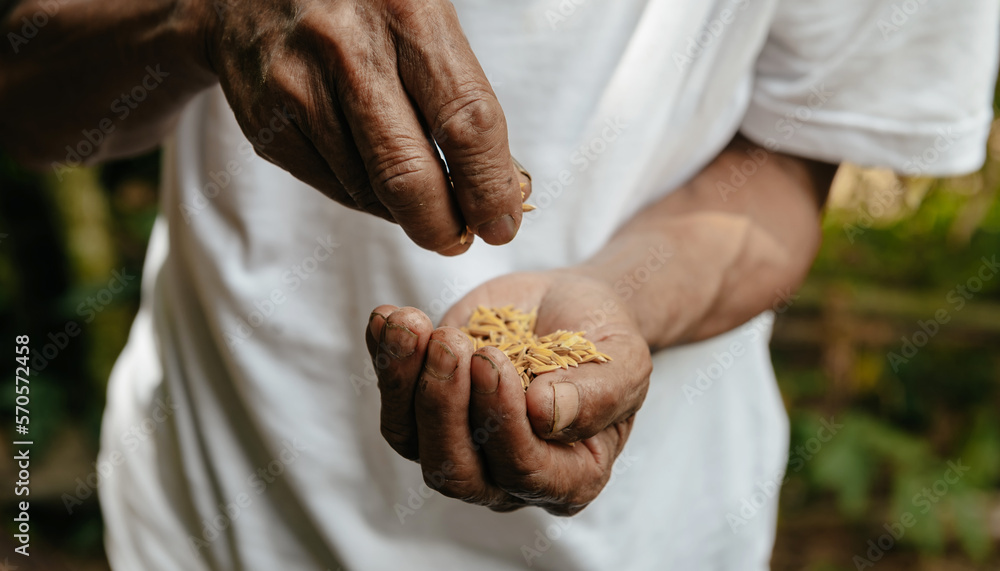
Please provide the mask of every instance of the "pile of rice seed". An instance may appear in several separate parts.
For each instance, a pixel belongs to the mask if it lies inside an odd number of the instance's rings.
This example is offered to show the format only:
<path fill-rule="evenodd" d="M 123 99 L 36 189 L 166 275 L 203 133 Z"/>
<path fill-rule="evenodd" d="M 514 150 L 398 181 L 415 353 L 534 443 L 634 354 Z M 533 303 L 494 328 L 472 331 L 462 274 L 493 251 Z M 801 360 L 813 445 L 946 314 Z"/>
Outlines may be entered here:
<path fill-rule="evenodd" d="M 474 350 L 487 346 L 493 346 L 505 353 L 512 362 L 521 378 L 525 391 L 536 376 L 562 368 L 576 367 L 580 364 L 590 362 L 605 363 L 612 360 L 609 356 L 598 351 L 593 343 L 584 337 L 585 333 L 562 330 L 540 337 L 534 333 L 537 316 L 537 306 L 528 314 L 509 305 L 498 309 L 479 306 L 471 317 L 467 326 L 460 328 L 474 341 Z"/>

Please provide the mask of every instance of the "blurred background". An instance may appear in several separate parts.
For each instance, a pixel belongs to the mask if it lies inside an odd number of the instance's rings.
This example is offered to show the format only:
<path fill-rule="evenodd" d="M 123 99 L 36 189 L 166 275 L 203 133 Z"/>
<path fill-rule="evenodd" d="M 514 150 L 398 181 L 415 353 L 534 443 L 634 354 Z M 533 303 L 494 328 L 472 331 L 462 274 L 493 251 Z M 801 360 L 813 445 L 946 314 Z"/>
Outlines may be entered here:
<path fill-rule="evenodd" d="M 777 317 L 772 347 L 775 367 L 793 429 L 773 569 L 827 571 L 871 568 L 919 570 L 1000 569 L 1000 272 L 989 270 L 993 259 L 1000 263 L 1000 121 L 995 121 L 985 167 L 975 174 L 953 179 L 899 179 L 890 172 L 843 166 L 836 179 L 824 225 L 825 240 L 815 267 L 801 291 Z M 124 291 L 108 296 L 108 283 L 118 275 L 139 275 L 157 206 L 158 153 L 70 173 L 63 176 L 31 174 L 0 155 L 0 340 L 28 333 L 39 360 L 32 367 L 31 395 L 32 467 L 32 566 L 17 560 L 18 570 L 105 570 L 99 505 L 86 480 L 93 479 L 106 381 L 139 304 L 139 279 L 126 281 Z M 0 394 L 0 457 L 11 458 L 14 399 L 12 370 L 5 366 Z M 11 486 L 0 486 L 0 511 L 13 514 L 15 499 Z M 11 519 L 4 518 L 0 554 L 13 552 Z M 13 464 L 0 462 L 0 482 L 14 482 Z"/>

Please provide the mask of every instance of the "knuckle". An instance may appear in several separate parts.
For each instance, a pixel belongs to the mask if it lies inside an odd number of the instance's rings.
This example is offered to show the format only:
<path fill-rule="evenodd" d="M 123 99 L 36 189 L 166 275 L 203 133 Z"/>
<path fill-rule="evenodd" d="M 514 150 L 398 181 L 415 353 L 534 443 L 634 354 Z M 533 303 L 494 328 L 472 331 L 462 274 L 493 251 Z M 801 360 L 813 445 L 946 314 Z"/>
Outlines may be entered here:
<path fill-rule="evenodd" d="M 520 463 L 515 461 L 502 472 L 496 476 L 498 486 L 510 494 L 528 501 L 537 501 L 550 497 L 550 492 L 548 484 L 541 471 L 534 469 L 528 469 Z"/>
<path fill-rule="evenodd" d="M 497 101 L 489 88 L 476 81 L 470 81 L 460 86 L 454 96 L 441 107 L 432 125 L 433 132 L 440 133 L 445 142 L 456 142 L 460 144 L 473 145 L 478 141 L 506 133 L 506 125 L 504 116 Z"/>
<path fill-rule="evenodd" d="M 442 25 L 447 26 L 457 24 L 457 13 L 451 2 L 445 2 L 441 0 L 386 0 L 385 5 L 388 16 L 400 29 L 406 30 L 417 37 L 438 36 Z"/>
<path fill-rule="evenodd" d="M 590 394 L 581 395 L 581 404 L 576 418 L 566 432 L 572 435 L 577 440 L 587 438 L 603 430 L 613 422 L 622 404 L 620 395 L 616 395 L 604 390 L 590 392 Z"/>
<path fill-rule="evenodd" d="M 418 385 L 419 395 L 419 408 L 427 415 L 434 418 L 440 418 L 448 415 L 452 408 L 452 404 L 447 400 L 447 396 L 441 389 L 441 380 L 435 376 L 435 373 L 429 371 L 425 368 L 422 372 Z"/>
<path fill-rule="evenodd" d="M 323 9 L 311 9 L 297 14 L 295 22 L 295 32 L 313 38 L 321 38 L 333 40 L 344 35 L 338 31 L 344 31 L 358 28 L 359 13 L 350 2 L 330 2 L 324 4 Z"/>
<path fill-rule="evenodd" d="M 396 149 L 382 154 L 374 158 L 369 168 L 370 177 L 374 185 L 380 190 L 382 201 L 386 206 L 396 211 L 409 211 L 421 206 L 422 189 L 427 182 L 428 163 L 414 145 L 403 145 Z"/>

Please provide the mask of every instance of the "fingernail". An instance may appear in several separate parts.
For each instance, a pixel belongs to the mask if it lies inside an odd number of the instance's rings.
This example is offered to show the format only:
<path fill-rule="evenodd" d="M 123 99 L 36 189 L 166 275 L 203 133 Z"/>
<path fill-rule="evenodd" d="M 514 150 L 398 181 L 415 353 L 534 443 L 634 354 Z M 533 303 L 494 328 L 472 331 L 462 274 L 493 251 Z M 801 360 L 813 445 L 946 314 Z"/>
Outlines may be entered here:
<path fill-rule="evenodd" d="M 480 353 L 475 353 L 472 357 L 481 359 L 490 365 L 487 374 L 483 375 L 472 375 L 472 390 L 479 394 L 493 394 L 497 392 L 500 380 L 498 366 L 488 357 Z"/>
<path fill-rule="evenodd" d="M 386 350 L 393 358 L 398 359 L 408 357 L 415 352 L 418 336 L 414 333 L 404 326 L 393 323 L 387 323 L 385 331 L 385 340 Z"/>
<path fill-rule="evenodd" d="M 579 392 L 575 384 L 567 382 L 553 384 L 554 399 L 553 410 L 552 434 L 560 432 L 574 422 L 579 412 L 579 407 L 580 403 Z"/>
<path fill-rule="evenodd" d="M 452 378 L 457 368 L 458 360 L 456 356 L 446 344 L 436 339 L 431 339 L 427 348 L 427 359 L 425 365 L 425 372 L 437 380 L 444 381 Z"/>
<path fill-rule="evenodd" d="M 527 170 L 516 158 L 512 156 L 512 160 L 516 169 L 518 170 L 520 175 L 521 175 L 529 181 L 531 180 L 531 175 Z"/>
<path fill-rule="evenodd" d="M 369 330 L 371 331 L 372 324 L 376 316 L 382 317 L 385 321 L 386 317 L 379 313 L 375 311 L 374 311 L 370 314 L 369 318 L 368 323 Z"/>
<path fill-rule="evenodd" d="M 477 234 L 486 242 L 493 245 L 506 243 L 514 238 L 516 231 L 516 226 L 513 218 L 510 214 L 505 214 L 490 221 L 482 224 L 478 227 Z"/>

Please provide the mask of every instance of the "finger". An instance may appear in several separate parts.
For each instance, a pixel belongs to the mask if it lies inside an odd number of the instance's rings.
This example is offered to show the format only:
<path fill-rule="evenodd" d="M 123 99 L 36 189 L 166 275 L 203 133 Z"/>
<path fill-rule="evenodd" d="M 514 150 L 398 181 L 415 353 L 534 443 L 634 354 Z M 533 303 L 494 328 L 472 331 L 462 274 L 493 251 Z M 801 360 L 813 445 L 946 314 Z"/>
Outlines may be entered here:
<path fill-rule="evenodd" d="M 445 495 L 480 505 L 498 506 L 506 503 L 507 495 L 487 482 L 484 462 L 475 450 L 472 432 L 469 423 L 469 372 L 472 344 L 465 334 L 455 328 L 438 328 L 431 336 L 423 369 L 415 398 L 415 409 L 421 464 L 425 481 L 429 486 Z"/>
<path fill-rule="evenodd" d="M 290 118 L 288 107 L 274 106 L 258 124 L 265 125 L 257 129 L 244 130 L 256 153 L 266 160 L 285 170 L 299 180 L 318 190 L 331 199 L 354 210 L 363 210 L 340 182 L 336 175 L 308 138 L 303 134 L 295 121 Z M 278 121 L 279 131 L 271 128 L 272 119 L 279 116 L 283 121 Z"/>
<path fill-rule="evenodd" d="M 597 496 L 610 477 L 612 465 L 627 435 L 620 429 L 608 430 L 575 446 L 541 440 L 534 434 L 526 416 L 524 395 L 520 380 L 508 359 L 495 348 L 488 347 L 475 352 L 470 370 L 472 385 L 470 416 L 474 424 L 489 418 L 502 419 L 489 439 L 483 443 L 483 452 L 492 478 L 501 489 L 555 514 L 570 515 L 582 509 Z"/>
<path fill-rule="evenodd" d="M 491 476 L 500 487 L 512 494 L 532 502 L 552 500 L 551 480 L 561 476 L 553 471 L 557 466 L 553 454 L 559 454 L 544 441 L 535 436 L 527 419 L 523 391 L 520 387 L 520 381 L 511 363 L 500 351 L 490 346 L 476 351 L 470 366 L 471 382 L 470 415 L 474 425 L 487 427 L 491 436 L 481 444 Z"/>
<path fill-rule="evenodd" d="M 331 123 L 323 117 L 329 114 L 329 106 L 314 104 L 324 98 L 322 84 L 317 82 L 305 59 L 290 52 L 276 57 L 269 69 L 273 70 L 259 99 L 241 100 L 241 106 L 252 110 L 255 119 L 249 124 L 241 123 L 241 127 L 259 155 L 282 168 L 339 203 L 353 209 L 369 212 L 392 221 L 392 217 L 380 204 L 368 205 L 356 198 L 351 184 L 345 184 L 341 166 L 336 163 L 332 166 L 317 145 L 325 142 L 312 132 L 312 125 Z M 240 97 L 239 89 L 235 92 L 224 85 L 228 97 Z"/>
<path fill-rule="evenodd" d="M 457 199 L 466 224 L 489 244 L 504 244 L 514 238 L 521 221 L 521 177 L 510 154 L 505 116 L 493 90 L 461 29 L 454 7 L 450 3 L 440 2 L 437 9 L 398 14 L 391 24 L 399 39 L 396 50 L 399 58 L 399 73 L 407 91 L 413 98 L 446 159 Z"/>
<path fill-rule="evenodd" d="M 386 318 L 399 308 L 391 305 L 380 305 L 373 310 L 369 317 L 365 333 L 366 344 L 370 357 L 375 365 L 377 371 L 378 365 L 374 362 L 377 356 L 378 342 L 381 338 L 381 331 L 384 326 Z"/>
<path fill-rule="evenodd" d="M 395 218 L 372 189 L 362 158 L 347 127 L 347 121 L 337 103 L 325 97 L 325 112 L 319 113 L 320 118 L 314 121 L 304 122 L 303 132 L 314 144 L 318 152 L 326 162 L 342 186 L 361 210 L 371 213 L 395 223 Z"/>
<path fill-rule="evenodd" d="M 402 308 L 390 313 L 381 329 L 376 358 L 376 369 L 381 397 L 380 425 L 383 437 L 399 454 L 409 459 L 417 459 L 417 434 L 413 406 L 413 396 L 433 327 L 426 315 L 414 308 Z"/>
<path fill-rule="evenodd" d="M 330 78 L 331 90 L 343 109 L 354 145 L 364 165 L 373 193 L 413 241 L 420 246 L 438 252 L 452 250 L 459 244 L 465 224 L 436 151 L 428 140 L 425 131 L 399 79 L 396 67 L 396 56 L 390 44 L 364 31 L 370 25 L 359 23 L 355 26 L 337 30 L 337 39 L 328 45 L 336 74 Z"/>
<path fill-rule="evenodd" d="M 584 363 L 575 368 L 557 370 L 536 377 L 526 391 L 527 413 L 536 434 L 544 438 L 569 443 L 589 438 L 616 424 L 631 418 L 640 407 L 645 397 L 652 366 L 648 348 L 633 335 L 613 334 L 608 337 L 595 340 L 598 350 L 612 357 L 608 363 Z"/>
<path fill-rule="evenodd" d="M 295 108 L 299 119 L 296 123 L 302 133 L 314 146 L 317 152 L 334 174 L 341 187 L 350 195 L 359 209 L 393 221 L 393 218 L 372 190 L 362 159 L 356 147 L 339 104 L 325 81 L 326 74 L 315 74 L 311 58 L 299 56 L 293 51 L 293 55 L 278 58 L 280 65 L 272 66 L 276 71 L 271 76 L 272 85 L 289 101 L 289 105 Z M 311 34 L 307 33 L 294 37 L 290 47 L 307 52 L 307 43 L 316 39 Z"/>

